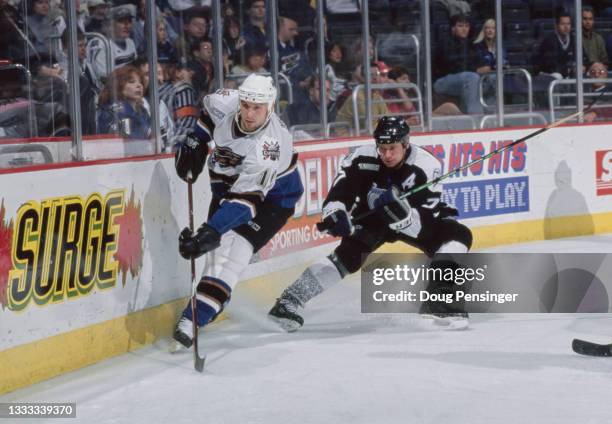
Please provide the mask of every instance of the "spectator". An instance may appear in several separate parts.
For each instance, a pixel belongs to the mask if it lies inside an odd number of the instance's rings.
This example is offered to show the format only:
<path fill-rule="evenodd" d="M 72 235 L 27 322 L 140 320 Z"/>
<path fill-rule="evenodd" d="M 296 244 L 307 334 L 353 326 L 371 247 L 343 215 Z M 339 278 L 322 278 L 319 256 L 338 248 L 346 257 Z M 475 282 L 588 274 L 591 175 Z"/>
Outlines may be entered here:
<path fill-rule="evenodd" d="M 484 24 L 480 32 L 474 41 L 474 46 L 482 64 L 476 71 L 480 75 L 490 73 L 496 70 L 497 61 L 496 48 L 496 23 L 494 19 L 487 19 Z M 483 81 L 483 90 L 486 100 L 486 104 L 492 104 L 496 98 L 496 74 L 486 75 Z M 504 79 L 507 88 L 514 88 L 517 86 L 516 79 L 516 75 L 506 75 Z M 507 66 L 506 55 L 503 51 L 502 58 L 504 63 L 504 67 Z M 517 90 L 509 90 L 515 92 Z"/>
<path fill-rule="evenodd" d="M 608 67 L 608 55 L 606 49 L 606 44 L 604 38 L 598 33 L 593 30 L 594 26 L 594 15 L 593 8 L 589 6 L 582 7 L 582 25 L 583 29 L 582 34 L 582 39 L 583 47 L 590 63 L 600 63 Z"/>
<path fill-rule="evenodd" d="M 407 94 L 405 89 L 401 89 L 406 96 L 404 98 L 398 90 L 397 98 L 405 99 L 403 103 L 388 103 L 388 108 L 391 113 L 404 111 L 408 114 L 416 112 L 416 108 Z M 389 82 L 401 83 L 405 84 L 411 82 L 408 71 L 404 68 L 399 66 L 390 69 L 388 72 L 388 76 Z M 460 109 L 452 102 L 444 102 L 433 109 L 432 114 L 434 116 L 443 116 L 460 115 L 461 113 Z M 413 115 L 407 115 L 405 120 L 414 122 L 413 126 L 421 124 L 417 116 Z M 392 90 L 386 90 L 390 92 Z"/>
<path fill-rule="evenodd" d="M 477 73 L 481 74 L 490 72 L 496 69 L 497 58 L 496 53 L 496 23 L 494 19 L 487 19 L 484 24 L 480 32 L 474 41 L 474 45 L 482 63 L 482 66 L 477 69 Z M 504 62 L 504 67 L 508 63 L 505 59 L 505 54 L 502 54 L 502 59 Z"/>
<path fill-rule="evenodd" d="M 278 51 L 280 71 L 289 77 L 294 86 L 298 85 L 300 81 L 306 80 L 312 73 L 303 52 L 297 49 L 294 45 L 294 40 L 299 33 L 298 30 L 297 22 L 292 19 L 280 16 L 278 19 Z"/>
<path fill-rule="evenodd" d="M 243 48 L 246 43 L 245 39 L 240 35 L 240 26 L 239 22 L 236 18 L 230 17 L 224 21 L 224 26 L 223 39 L 225 50 L 228 50 L 229 58 L 234 64 L 239 64 L 243 63 Z"/>
<path fill-rule="evenodd" d="M 57 60 L 54 56 L 43 53 L 29 59 L 30 69 L 32 76 L 32 86 L 31 94 L 32 98 L 45 103 L 56 103 L 61 105 L 64 110 L 68 110 L 68 88 L 62 76 L 63 72 Z"/>
<path fill-rule="evenodd" d="M 465 15 L 456 15 L 451 18 L 451 36 L 441 42 L 437 49 L 437 53 L 433 65 L 435 80 L 433 88 L 435 93 L 459 97 L 463 110 L 470 114 L 483 114 L 483 109 L 478 96 L 479 75 L 475 71 L 485 64 L 479 57 L 468 39 L 470 28 L 470 22 Z"/>
<path fill-rule="evenodd" d="M 162 150 L 165 152 L 172 152 L 172 147 L 170 144 L 173 139 L 174 133 L 174 123 L 166 104 L 164 101 L 160 101 L 159 104 L 160 129 L 162 145 Z M 145 95 L 143 98 L 143 106 L 149 115 L 151 114 L 149 100 L 150 93 L 149 88 L 149 66 L 147 57 L 143 57 L 136 60 L 134 64 L 141 73 Z M 160 63 L 157 64 L 157 76 L 159 87 L 161 87 L 164 83 L 164 73 Z"/>
<path fill-rule="evenodd" d="M 386 102 L 390 114 L 404 117 L 410 125 L 420 125 L 421 123 L 417 113 L 417 109 L 412 102 L 408 94 L 404 88 L 390 88 L 382 91 L 382 95 Z M 383 83 L 409 83 L 410 81 L 408 73 L 404 68 L 398 67 L 391 69 L 383 62 L 376 62 Z"/>
<path fill-rule="evenodd" d="M 207 37 L 209 28 L 208 21 L 210 14 L 209 8 L 199 7 L 194 7 L 186 11 L 183 16 L 183 33 L 178 41 L 177 50 L 181 59 L 193 59 L 187 55 L 189 55 L 190 47 L 200 40 Z"/>
<path fill-rule="evenodd" d="M 557 79 L 570 77 L 574 75 L 575 59 L 574 53 L 575 47 L 573 37 L 571 37 L 571 16 L 566 12 L 560 12 L 556 17 L 555 30 L 553 33 L 545 37 L 540 45 L 534 62 L 535 62 L 537 72 L 549 75 Z M 588 58 L 585 58 L 584 64 L 588 66 Z"/>
<path fill-rule="evenodd" d="M 386 103 L 385 103 L 380 90 L 371 90 L 371 96 L 372 126 L 374 126 L 380 116 L 387 115 L 389 111 Z M 336 122 L 345 122 L 352 126 L 354 121 L 354 108 L 351 100 L 347 99 L 338 110 Z M 358 91 L 357 102 L 357 110 L 359 121 L 359 126 L 362 131 L 365 127 L 365 116 L 366 96 L 365 89 Z M 378 84 L 384 83 L 384 79 L 379 70 L 376 63 L 371 63 L 370 71 L 371 73 L 371 83 Z M 354 81 L 363 84 L 365 80 L 361 69 L 361 65 L 358 65 L 353 74 Z M 342 136 L 349 135 L 344 129 L 339 129 L 337 134 Z"/>
<path fill-rule="evenodd" d="M 224 21 L 228 19 L 236 19 L 236 12 L 233 5 L 230 3 L 223 3 L 222 6 L 222 10 L 221 14 L 222 18 Z"/>
<path fill-rule="evenodd" d="M 612 107 L 608 106 L 599 108 L 593 109 L 585 114 L 583 118 L 584 122 L 590 122 L 606 120 L 612 120 Z M 596 62 L 592 64 L 587 73 L 587 78 L 598 79 L 607 78 L 608 68 L 600 62 Z M 584 91 L 593 92 L 599 91 L 607 85 L 603 83 L 597 83 L 591 84 L 589 88 Z"/>
<path fill-rule="evenodd" d="M 146 37 L 145 28 L 146 6 L 147 0 L 138 0 L 138 6 L 137 19 L 135 20 L 132 35 L 139 55 L 146 53 Z M 161 43 L 159 38 L 160 30 L 160 25 L 163 25 L 164 37 L 164 43 L 168 45 L 164 47 L 167 53 L 167 49 L 175 50 L 175 44 L 178 38 L 178 34 L 174 30 L 171 24 L 167 21 L 167 17 L 161 13 L 158 6 L 156 6 L 156 27 L 158 38 L 158 55 Z"/>
<path fill-rule="evenodd" d="M 165 102 L 174 121 L 174 135 L 184 135 L 188 133 L 195 127 L 198 117 L 197 94 L 192 84 L 193 70 L 186 65 L 182 60 L 177 64 L 170 64 L 166 66 L 167 81 L 160 88 L 160 99 Z"/>
<path fill-rule="evenodd" d="M 312 39 L 314 42 L 315 36 L 316 20 L 316 11 L 312 6 L 317 3 L 308 0 L 284 0 L 278 3 L 279 11 L 278 15 L 288 18 L 296 22 L 299 29 L 299 33 L 293 41 L 294 46 L 301 50 L 305 50 L 307 40 Z M 327 42 L 328 40 L 326 31 L 324 28 L 324 37 Z"/>
<path fill-rule="evenodd" d="M 335 102 L 338 97 L 346 88 L 347 80 L 339 76 L 339 73 L 342 68 L 343 53 L 341 44 L 337 42 L 332 42 L 326 45 L 326 56 L 327 62 L 325 66 L 325 74 L 327 79 L 331 81 L 330 101 Z"/>
<path fill-rule="evenodd" d="M 133 21 L 136 15 L 136 9 L 134 5 L 129 4 L 125 4 L 120 6 L 114 7 L 111 11 L 112 20 L 109 33 L 110 43 L 111 66 L 113 71 L 118 68 L 132 62 L 136 59 L 137 55 L 136 49 L 134 41 L 130 38 L 133 25 Z M 98 39 L 93 39 L 89 42 L 88 49 L 88 56 L 96 72 L 97 77 L 100 81 L 104 81 L 108 74 L 107 65 L 107 52 L 104 44 Z"/>
<path fill-rule="evenodd" d="M 266 61 L 266 57 L 267 51 L 264 47 L 252 46 L 247 49 L 245 55 L 245 65 L 236 65 L 232 68 L 231 73 L 237 75 L 243 75 L 253 73 L 266 73 L 267 71 L 264 67 Z"/>
<path fill-rule="evenodd" d="M 212 41 L 207 38 L 203 38 L 193 44 L 190 49 L 190 55 L 193 59 L 189 62 L 189 66 L 194 72 L 192 84 L 198 95 L 198 97 L 209 93 L 214 76 L 213 51 Z"/>
<path fill-rule="evenodd" d="M 186 10 L 191 9 L 195 7 L 203 7 L 201 6 L 209 7 L 211 4 L 211 0 L 168 0 L 168 4 L 173 11 L 178 12 L 182 12 Z"/>
<path fill-rule="evenodd" d="M 26 23 L 28 32 L 32 42 L 37 52 L 49 55 L 57 55 L 60 51 L 53 46 L 55 39 L 56 41 L 66 28 L 65 20 L 58 9 L 51 10 L 49 0 L 27 0 L 27 12 Z"/>
<path fill-rule="evenodd" d="M 305 100 L 299 103 L 293 103 L 288 105 L 284 112 L 285 120 L 288 126 L 319 123 L 321 121 L 320 104 L 320 99 L 321 93 L 320 88 L 320 82 L 317 75 L 312 75 L 308 80 L 308 84 L 307 88 L 308 96 Z M 326 87 L 325 96 L 328 107 L 327 112 L 327 118 L 328 122 L 334 122 L 336 117 L 335 103 L 330 102 L 330 92 L 331 84 L 329 80 L 325 79 L 326 83 Z"/>
<path fill-rule="evenodd" d="M 0 60 L 10 60 L 13 62 L 24 62 L 26 54 L 25 49 L 26 42 L 31 45 L 32 50 L 35 50 L 21 29 L 23 27 L 23 23 L 16 8 L 10 5 L 0 3 L 0 26 L 3 30 L 0 33 Z"/>
<path fill-rule="evenodd" d="M 103 33 L 104 29 L 104 22 L 108 20 L 109 16 L 110 7 L 109 3 L 105 0 L 87 0 L 87 5 L 89 13 L 89 17 L 85 25 L 86 32 Z"/>
<path fill-rule="evenodd" d="M 266 13 L 264 0 L 250 0 L 250 4 L 247 9 L 248 21 L 243 28 L 243 36 L 246 42 L 246 46 L 250 48 L 257 47 L 259 48 L 264 47 L 267 52 L 268 48 L 268 41 L 266 33 Z"/>
<path fill-rule="evenodd" d="M 94 71 L 91 65 L 87 59 L 86 49 L 87 43 L 85 35 L 82 31 L 77 30 L 78 55 L 80 71 L 79 80 L 79 93 L 81 109 L 81 123 L 83 135 L 90 135 L 96 133 L 96 104 L 99 93 L 99 87 L 96 86 L 96 80 Z M 66 30 L 62 36 L 62 42 L 63 50 L 62 54 L 58 59 L 58 63 L 61 70 L 60 76 L 67 84 L 69 72 L 68 53 L 67 47 L 68 45 L 68 33 Z"/>
<path fill-rule="evenodd" d="M 174 45 L 168 35 L 167 29 L 170 27 L 162 17 L 158 17 L 156 21 L 157 48 L 158 60 L 161 63 L 165 63 L 176 62 L 178 59 L 176 50 Z"/>
<path fill-rule="evenodd" d="M 146 140 L 151 136 L 150 117 L 143 105 L 144 99 L 144 89 L 142 77 L 138 69 L 131 64 L 117 69 L 112 73 L 99 98 L 98 127 L 98 134 L 117 134 L 128 139 Z"/>
<path fill-rule="evenodd" d="M 363 40 L 361 36 L 358 36 L 354 41 L 349 48 L 350 53 L 347 57 L 345 63 L 350 73 L 357 68 L 357 66 L 362 64 L 364 55 L 363 50 Z M 372 38 L 370 35 L 368 42 L 368 60 L 371 62 L 374 58 L 374 43 Z"/>

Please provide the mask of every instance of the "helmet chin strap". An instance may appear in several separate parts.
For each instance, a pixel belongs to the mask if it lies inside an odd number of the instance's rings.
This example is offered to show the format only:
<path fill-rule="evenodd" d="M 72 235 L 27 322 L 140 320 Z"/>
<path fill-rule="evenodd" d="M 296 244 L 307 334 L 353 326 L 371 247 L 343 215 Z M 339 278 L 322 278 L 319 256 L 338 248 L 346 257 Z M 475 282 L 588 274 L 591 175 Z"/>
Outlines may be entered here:
<path fill-rule="evenodd" d="M 248 131 L 243 128 L 241 124 L 240 115 L 240 107 L 235 115 L 234 119 L 238 127 L 241 132 L 247 135 L 251 135 L 255 134 L 265 127 L 271 118 L 274 102 L 270 102 L 268 105 L 268 110 L 266 118 L 264 122 L 256 129 L 252 131 Z"/>

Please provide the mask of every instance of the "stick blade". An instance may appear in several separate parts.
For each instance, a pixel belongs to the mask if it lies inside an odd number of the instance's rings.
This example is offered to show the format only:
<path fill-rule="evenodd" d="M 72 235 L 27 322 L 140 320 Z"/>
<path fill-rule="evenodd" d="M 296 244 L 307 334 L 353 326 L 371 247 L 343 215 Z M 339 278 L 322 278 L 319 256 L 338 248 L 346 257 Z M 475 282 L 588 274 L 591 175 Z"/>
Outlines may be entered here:
<path fill-rule="evenodd" d="M 574 339 L 572 343 L 572 347 L 573 351 L 579 354 L 590 356 L 604 357 L 608 357 L 612 356 L 612 344 L 604 345 L 578 339 Z"/>
<path fill-rule="evenodd" d="M 197 356 L 196 357 L 194 361 L 194 369 L 199 372 L 202 373 L 204 369 L 205 364 L 206 356 L 201 357 Z"/>

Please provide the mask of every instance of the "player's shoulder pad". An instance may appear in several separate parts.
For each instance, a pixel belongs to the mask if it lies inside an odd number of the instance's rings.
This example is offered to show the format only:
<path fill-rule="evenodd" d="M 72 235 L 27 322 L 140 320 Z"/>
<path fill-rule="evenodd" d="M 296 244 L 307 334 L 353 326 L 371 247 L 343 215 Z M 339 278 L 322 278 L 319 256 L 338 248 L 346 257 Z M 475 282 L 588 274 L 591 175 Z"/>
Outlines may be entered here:
<path fill-rule="evenodd" d="M 264 128 L 262 132 L 268 132 L 273 134 L 286 142 L 288 141 L 293 142 L 293 137 L 291 133 L 284 122 L 280 118 L 274 111 L 271 115 L 268 125 Z"/>
<path fill-rule="evenodd" d="M 202 106 L 207 113 L 211 116 L 216 123 L 220 121 L 229 114 L 237 111 L 239 102 L 237 90 L 221 89 L 213 93 L 205 96 L 202 101 Z"/>
<path fill-rule="evenodd" d="M 422 147 L 411 144 L 411 151 L 406 160 L 406 164 L 418 166 L 426 173 L 428 180 L 434 179 L 440 176 L 442 171 L 442 165 L 439 159 L 435 157 L 432 153 Z"/>
<path fill-rule="evenodd" d="M 375 146 L 369 145 L 364 145 L 358 147 L 343 159 L 341 163 L 341 167 L 344 168 L 356 167 L 357 169 L 364 170 L 378 171 L 380 169 L 380 165 L 378 161 L 378 154 Z"/>

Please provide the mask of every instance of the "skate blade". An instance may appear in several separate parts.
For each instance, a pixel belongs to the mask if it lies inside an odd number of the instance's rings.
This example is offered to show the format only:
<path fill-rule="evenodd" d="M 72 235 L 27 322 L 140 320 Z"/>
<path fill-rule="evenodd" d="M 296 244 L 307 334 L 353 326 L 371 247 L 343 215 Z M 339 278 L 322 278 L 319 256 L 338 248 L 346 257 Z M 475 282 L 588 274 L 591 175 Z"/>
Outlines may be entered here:
<path fill-rule="evenodd" d="M 289 333 L 296 332 L 301 326 L 300 324 L 292 320 L 283 318 L 279 318 L 271 315 L 268 315 L 269 320 L 275 323 L 285 331 Z"/>
<path fill-rule="evenodd" d="M 468 329 L 469 325 L 469 319 L 462 317 L 439 317 L 434 315 L 426 314 L 420 315 L 423 327 L 428 328 L 432 330 L 449 330 L 451 331 Z"/>
<path fill-rule="evenodd" d="M 177 341 L 173 339 L 172 339 L 168 347 L 168 351 L 169 353 L 174 354 L 182 351 L 186 351 L 187 349 L 184 345 Z"/>

